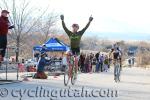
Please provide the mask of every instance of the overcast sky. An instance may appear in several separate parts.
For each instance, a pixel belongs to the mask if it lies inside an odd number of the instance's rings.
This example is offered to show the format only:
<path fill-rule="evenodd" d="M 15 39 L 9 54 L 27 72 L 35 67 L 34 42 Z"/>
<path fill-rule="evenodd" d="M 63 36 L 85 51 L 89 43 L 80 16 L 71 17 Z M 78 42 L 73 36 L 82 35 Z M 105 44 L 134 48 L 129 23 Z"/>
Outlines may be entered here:
<path fill-rule="evenodd" d="M 79 23 L 81 27 L 85 25 L 87 23 L 88 19 L 88 18 L 92 13 L 92 15 L 94 18 L 94 20 L 88 31 L 105 32 L 117 32 L 140 33 L 146 33 L 150 34 L 150 0 L 33 0 L 35 3 L 35 1 L 40 3 L 40 5 L 44 7 L 45 6 L 49 4 L 51 9 L 55 10 L 56 12 L 61 13 L 65 15 L 65 20 L 67 24 L 67 25 L 71 26 L 72 23 Z"/>
<path fill-rule="evenodd" d="M 91 14 L 94 18 L 94 19 L 91 25 L 87 31 L 87 33 L 93 32 L 98 34 L 103 33 L 113 33 L 124 34 L 124 36 L 134 35 L 136 34 L 145 36 L 150 35 L 150 0 L 30 0 L 32 5 L 35 7 L 43 9 L 47 7 L 49 4 L 49 9 L 60 14 L 64 14 L 66 24 L 70 30 L 72 24 L 77 22 L 82 29 L 86 24 Z M 59 21 L 59 25 L 61 25 L 61 21 Z M 61 28 L 63 27 L 59 26 L 61 30 Z"/>

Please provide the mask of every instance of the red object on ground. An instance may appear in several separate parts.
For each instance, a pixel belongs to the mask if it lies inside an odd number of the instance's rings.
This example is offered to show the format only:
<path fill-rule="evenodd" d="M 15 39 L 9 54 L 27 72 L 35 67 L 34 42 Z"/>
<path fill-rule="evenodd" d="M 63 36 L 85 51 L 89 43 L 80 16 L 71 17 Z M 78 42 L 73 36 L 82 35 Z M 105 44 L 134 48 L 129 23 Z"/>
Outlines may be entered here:
<path fill-rule="evenodd" d="M 37 72 L 35 76 L 36 79 L 47 79 L 49 77 L 43 72 Z"/>
<path fill-rule="evenodd" d="M 26 77 L 22 80 L 24 81 L 28 81 L 30 80 Z"/>
<path fill-rule="evenodd" d="M 36 68 L 32 66 L 29 67 L 29 72 L 36 72 Z"/>

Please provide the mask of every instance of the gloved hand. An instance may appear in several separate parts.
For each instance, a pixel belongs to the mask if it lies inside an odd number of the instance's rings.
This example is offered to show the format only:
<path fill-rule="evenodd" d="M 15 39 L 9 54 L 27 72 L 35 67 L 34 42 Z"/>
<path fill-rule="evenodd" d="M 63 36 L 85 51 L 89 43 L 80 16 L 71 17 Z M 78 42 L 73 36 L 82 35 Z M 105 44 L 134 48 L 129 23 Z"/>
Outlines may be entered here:
<path fill-rule="evenodd" d="M 64 19 L 64 15 L 61 15 L 60 17 L 63 22 Z"/>
<path fill-rule="evenodd" d="M 93 19 L 92 15 L 90 18 L 89 16 L 89 21 L 92 21 Z"/>

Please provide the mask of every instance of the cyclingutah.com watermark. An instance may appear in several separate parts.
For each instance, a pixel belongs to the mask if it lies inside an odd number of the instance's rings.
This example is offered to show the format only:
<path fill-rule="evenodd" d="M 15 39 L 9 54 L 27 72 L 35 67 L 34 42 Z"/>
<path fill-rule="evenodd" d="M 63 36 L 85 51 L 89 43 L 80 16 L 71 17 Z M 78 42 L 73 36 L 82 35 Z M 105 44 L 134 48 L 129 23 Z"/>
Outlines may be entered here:
<path fill-rule="evenodd" d="M 48 98 L 43 100 L 59 100 L 67 98 L 78 98 L 76 99 L 83 98 L 113 98 L 118 97 L 118 92 L 117 90 L 103 89 L 91 89 L 84 87 L 79 88 L 77 89 L 78 88 L 73 88 L 69 87 L 62 89 L 48 89 L 41 86 L 37 86 L 36 88 L 28 89 L 10 89 L 12 90 L 5 88 L 0 88 L 0 98 L 7 98 L 11 97 L 16 98 L 13 100 L 24 100 L 24 98 L 36 98 L 34 99 L 39 98 Z"/>

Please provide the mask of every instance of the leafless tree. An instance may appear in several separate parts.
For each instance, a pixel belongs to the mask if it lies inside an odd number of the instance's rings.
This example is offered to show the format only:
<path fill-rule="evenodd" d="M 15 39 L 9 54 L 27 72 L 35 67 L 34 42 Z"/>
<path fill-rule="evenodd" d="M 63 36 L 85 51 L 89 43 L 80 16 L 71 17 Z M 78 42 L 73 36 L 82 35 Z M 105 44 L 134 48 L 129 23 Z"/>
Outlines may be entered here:
<path fill-rule="evenodd" d="M 96 50 L 97 49 L 97 45 L 98 41 L 99 41 L 97 37 L 96 36 L 88 37 L 90 36 L 86 37 L 82 37 L 84 38 L 81 40 L 81 48 L 83 49 L 92 50 Z"/>
<path fill-rule="evenodd" d="M 1 0 L 0 4 L 2 9 L 6 9 L 10 11 L 11 12 L 9 18 L 11 23 L 14 24 L 15 28 L 12 30 L 10 35 L 11 39 L 15 41 L 17 50 L 16 55 L 16 61 L 18 61 L 19 54 L 20 48 L 27 40 L 32 32 L 33 34 L 35 30 L 35 27 L 39 21 L 44 15 L 46 12 L 48 8 L 47 8 L 43 10 L 31 7 L 33 6 L 31 4 L 30 6 L 30 1 L 28 0 Z M 52 19 L 51 21 L 50 18 L 48 22 L 47 20 L 47 25 L 49 25 L 48 23 L 54 24 L 52 23 L 54 23 Z M 50 29 L 50 26 L 46 26 L 45 25 L 45 30 L 46 28 Z M 49 31 L 46 32 L 49 33 Z M 43 30 L 44 32 L 44 29 Z"/>
<path fill-rule="evenodd" d="M 56 24 L 58 19 L 58 15 L 54 13 L 51 13 L 47 15 L 42 17 L 40 21 L 39 19 L 38 25 L 37 23 L 38 32 L 40 32 L 44 37 L 42 42 L 45 42 L 48 38 L 50 34 L 53 34 L 57 32 Z"/>

